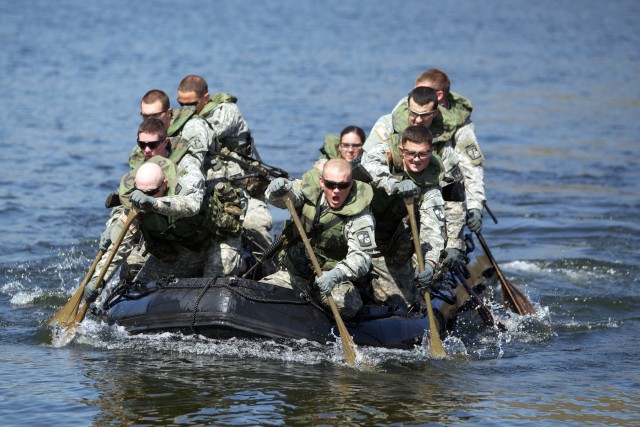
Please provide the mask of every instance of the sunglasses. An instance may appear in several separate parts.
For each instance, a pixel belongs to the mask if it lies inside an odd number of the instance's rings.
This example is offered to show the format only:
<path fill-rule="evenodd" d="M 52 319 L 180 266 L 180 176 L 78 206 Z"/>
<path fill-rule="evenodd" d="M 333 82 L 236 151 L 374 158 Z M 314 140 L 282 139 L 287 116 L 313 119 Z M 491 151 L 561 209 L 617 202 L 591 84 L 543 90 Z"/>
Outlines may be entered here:
<path fill-rule="evenodd" d="M 336 182 L 325 180 L 323 178 L 323 181 L 324 187 L 329 188 L 327 189 L 333 190 L 337 189 L 342 190 L 347 189 L 351 185 L 352 181 L 344 182 Z"/>
<path fill-rule="evenodd" d="M 187 106 L 191 106 L 196 107 L 199 101 L 199 99 L 196 100 L 192 102 L 181 102 L 178 100 L 179 105 L 183 107 Z"/>
<path fill-rule="evenodd" d="M 154 141 L 143 141 L 137 140 L 137 143 L 140 149 L 143 150 L 146 148 L 155 149 L 162 143 L 167 139 L 165 138 L 166 139 L 162 139 Z"/>
<path fill-rule="evenodd" d="M 364 144 L 354 144 L 344 143 L 340 142 L 339 145 L 342 147 L 347 150 L 356 150 L 360 149 L 363 145 Z"/>
<path fill-rule="evenodd" d="M 166 110 L 155 113 L 147 114 L 140 113 L 140 114 L 144 121 L 150 118 L 160 118 L 163 114 L 167 112 L 167 110 Z"/>
<path fill-rule="evenodd" d="M 438 110 L 436 110 L 438 109 L 427 112 L 418 112 L 410 110 L 409 112 L 410 116 L 415 117 L 419 117 L 424 120 L 434 116 L 436 115 Z"/>
<path fill-rule="evenodd" d="M 134 189 L 139 191 L 148 196 L 152 196 L 158 193 L 164 184 L 165 183 L 161 183 L 159 186 L 154 189 L 147 190 L 143 190 L 138 188 L 134 186 Z"/>

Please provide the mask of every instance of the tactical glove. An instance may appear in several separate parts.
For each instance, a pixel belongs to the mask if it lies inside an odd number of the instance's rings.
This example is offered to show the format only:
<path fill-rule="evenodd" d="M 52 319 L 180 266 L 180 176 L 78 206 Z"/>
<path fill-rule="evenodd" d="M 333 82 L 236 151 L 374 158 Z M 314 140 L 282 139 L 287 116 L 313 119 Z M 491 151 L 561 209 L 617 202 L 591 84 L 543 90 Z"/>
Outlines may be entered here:
<path fill-rule="evenodd" d="M 425 261 L 425 267 L 423 273 L 416 270 L 415 283 L 419 291 L 423 294 L 430 289 L 433 281 L 434 271 L 433 266 L 429 263 Z"/>
<path fill-rule="evenodd" d="M 461 250 L 451 248 L 446 250 L 446 256 L 442 262 L 445 266 L 451 270 L 454 270 L 460 266 L 465 264 L 465 259 L 464 255 Z"/>
<path fill-rule="evenodd" d="M 140 210 L 147 212 L 151 211 L 154 206 L 156 206 L 157 202 L 155 198 L 145 195 L 141 190 L 134 190 L 130 197 L 130 200 L 133 206 Z"/>
<path fill-rule="evenodd" d="M 330 294 L 333 288 L 344 280 L 344 273 L 337 268 L 335 268 L 326 272 L 320 277 L 315 279 L 315 284 L 319 289 L 321 293 L 326 294 Z"/>
<path fill-rule="evenodd" d="M 470 209 L 467 213 L 467 225 L 470 231 L 475 232 L 480 232 L 482 227 L 482 212 L 478 209 Z"/>
<path fill-rule="evenodd" d="M 279 197 L 285 195 L 291 188 L 290 181 L 283 177 L 279 177 L 270 182 L 268 186 L 268 191 L 271 195 Z"/>
<path fill-rule="evenodd" d="M 397 195 L 401 197 L 408 197 L 417 195 L 419 193 L 419 189 L 417 185 L 412 181 L 407 179 L 394 184 L 393 190 L 393 194 Z"/>
<path fill-rule="evenodd" d="M 103 232 L 101 235 L 99 243 L 99 248 L 102 252 L 106 252 L 111 244 L 112 242 L 110 236 L 111 226 L 108 226 Z"/>
<path fill-rule="evenodd" d="M 96 285 L 96 279 L 98 278 L 96 278 L 91 280 L 85 285 L 84 292 L 84 298 L 87 302 L 89 304 L 95 301 L 101 292 L 101 289 L 99 290 Z"/>

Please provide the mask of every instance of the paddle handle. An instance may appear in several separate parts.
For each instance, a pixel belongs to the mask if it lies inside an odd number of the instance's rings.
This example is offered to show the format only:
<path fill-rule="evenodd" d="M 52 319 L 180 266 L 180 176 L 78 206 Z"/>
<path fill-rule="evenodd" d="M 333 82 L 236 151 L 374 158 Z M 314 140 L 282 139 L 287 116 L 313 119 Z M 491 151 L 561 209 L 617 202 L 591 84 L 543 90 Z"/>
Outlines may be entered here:
<path fill-rule="evenodd" d="M 341 339 L 346 363 L 351 365 L 355 363 L 356 359 L 355 348 L 355 344 L 350 336 L 339 312 L 336 304 L 330 293 L 326 295 L 329 306 L 337 324 Z M 317 277 L 321 277 L 323 273 L 315 254 L 294 206 L 288 194 L 285 203 L 289 211 L 304 245 Z"/>
<path fill-rule="evenodd" d="M 443 357 L 447 355 L 442 344 L 434 315 L 429 291 L 427 290 L 424 294 L 425 303 L 426 305 L 430 330 L 431 344 L 431 355 L 437 357 Z M 413 197 L 406 197 L 404 200 L 408 213 L 416 257 L 417 258 L 418 268 L 420 272 L 424 272 L 424 262 L 415 214 Z"/>

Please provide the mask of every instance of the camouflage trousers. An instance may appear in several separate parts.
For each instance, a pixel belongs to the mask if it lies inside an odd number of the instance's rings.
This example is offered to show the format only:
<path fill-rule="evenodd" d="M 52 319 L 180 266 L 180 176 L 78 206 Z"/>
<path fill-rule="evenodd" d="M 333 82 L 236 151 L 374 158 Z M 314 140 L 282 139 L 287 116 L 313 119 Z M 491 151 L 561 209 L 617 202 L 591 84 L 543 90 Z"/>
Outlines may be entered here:
<path fill-rule="evenodd" d="M 255 198 L 249 197 L 247 209 L 244 219 L 243 224 L 244 231 L 248 237 L 254 241 L 257 245 L 265 250 L 272 244 L 273 240 L 271 234 L 270 234 L 273 224 L 271 215 L 265 202 Z"/>
<path fill-rule="evenodd" d="M 326 296 L 320 293 L 311 280 L 296 275 L 291 273 L 285 269 L 281 270 L 262 279 L 259 281 L 286 288 L 310 293 L 314 299 L 320 303 L 324 308 L 329 308 L 328 302 Z M 340 314 L 343 318 L 348 319 L 354 316 L 362 307 L 363 303 L 358 289 L 350 282 L 342 282 L 334 287 L 331 293 Z"/>
<path fill-rule="evenodd" d="M 463 202 L 445 201 L 445 209 L 446 231 L 447 236 L 445 248 L 455 248 L 464 251 L 465 247 L 463 240 L 463 233 L 466 222 L 466 211 Z"/>
<path fill-rule="evenodd" d="M 240 266 L 241 254 L 241 237 L 229 237 L 222 240 L 215 240 L 203 250 L 196 252 L 177 245 L 178 251 L 177 255 L 169 261 L 159 259 L 151 254 L 134 280 L 144 283 L 169 276 L 182 277 L 215 277 L 236 275 Z"/>
<path fill-rule="evenodd" d="M 389 306 L 408 307 L 420 301 L 421 299 L 414 282 L 415 271 L 410 258 L 401 263 L 396 263 L 388 256 L 372 257 L 372 265 L 373 267 L 371 285 L 373 298 L 378 303 Z"/>

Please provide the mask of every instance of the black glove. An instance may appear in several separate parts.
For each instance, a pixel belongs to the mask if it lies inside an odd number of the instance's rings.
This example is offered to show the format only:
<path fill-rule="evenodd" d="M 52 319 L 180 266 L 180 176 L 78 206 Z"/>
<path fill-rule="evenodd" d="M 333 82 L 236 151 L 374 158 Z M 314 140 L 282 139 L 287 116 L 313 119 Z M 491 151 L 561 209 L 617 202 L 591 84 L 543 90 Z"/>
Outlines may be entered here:
<path fill-rule="evenodd" d="M 475 232 L 480 232 L 482 228 L 482 214 L 481 210 L 477 209 L 470 209 L 467 213 L 467 225 L 470 231 Z"/>
<path fill-rule="evenodd" d="M 457 249 L 449 248 L 451 249 L 446 249 L 446 255 L 442 263 L 444 265 L 450 269 L 450 270 L 454 270 L 460 266 L 465 264 L 465 257 L 462 251 Z"/>
<path fill-rule="evenodd" d="M 86 303 L 91 303 L 95 301 L 101 292 L 101 289 L 98 289 L 96 285 L 96 279 L 92 279 L 85 285 L 84 292 L 84 299 L 88 302 Z"/>
<path fill-rule="evenodd" d="M 424 272 L 420 272 L 416 269 L 415 284 L 419 291 L 423 294 L 430 289 L 433 281 L 434 271 L 433 267 L 429 262 L 425 262 Z"/>
<path fill-rule="evenodd" d="M 290 181 L 283 177 L 279 177 L 270 182 L 268 186 L 268 190 L 270 194 L 277 197 L 284 196 L 291 188 Z"/>
<path fill-rule="evenodd" d="M 101 235 L 99 243 L 99 247 L 102 252 L 106 252 L 111 244 L 112 242 L 110 236 L 111 227 L 109 225 L 103 232 Z"/>
<path fill-rule="evenodd" d="M 408 197 L 417 195 L 419 193 L 419 189 L 417 185 L 412 181 L 410 179 L 406 179 L 395 184 L 393 188 L 393 194 L 397 195 L 401 197 Z"/>
<path fill-rule="evenodd" d="M 145 195 L 141 190 L 134 190 L 130 197 L 130 200 L 133 206 L 143 211 L 147 212 L 151 211 L 154 206 L 156 206 L 157 202 L 155 198 Z"/>
<path fill-rule="evenodd" d="M 344 273 L 337 268 L 335 268 L 326 272 L 321 276 L 315 279 L 315 284 L 323 294 L 330 294 L 333 288 L 344 280 Z"/>

